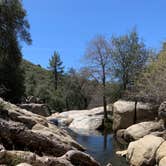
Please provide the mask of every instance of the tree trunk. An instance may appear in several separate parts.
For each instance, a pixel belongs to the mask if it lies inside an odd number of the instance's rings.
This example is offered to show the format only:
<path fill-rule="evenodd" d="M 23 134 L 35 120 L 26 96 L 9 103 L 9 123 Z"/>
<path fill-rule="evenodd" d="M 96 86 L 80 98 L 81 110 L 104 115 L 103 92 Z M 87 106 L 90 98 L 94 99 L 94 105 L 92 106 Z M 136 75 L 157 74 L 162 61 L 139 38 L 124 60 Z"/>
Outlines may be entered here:
<path fill-rule="evenodd" d="M 57 69 L 56 67 L 54 73 L 54 77 L 55 81 L 54 79 L 55 83 L 55 90 L 59 89 L 58 88 L 58 74 Z"/>
<path fill-rule="evenodd" d="M 107 103 L 105 94 L 106 80 L 105 66 L 103 64 L 103 80 L 102 78 L 103 84 L 103 100 L 104 114 L 104 120 L 107 120 L 108 119 L 107 114 Z"/>
<path fill-rule="evenodd" d="M 135 101 L 135 105 L 134 114 L 134 124 L 136 124 L 137 120 L 137 101 Z"/>
<path fill-rule="evenodd" d="M 105 95 L 103 95 L 103 101 L 104 113 L 104 119 L 108 119 L 107 112 L 107 103 Z"/>

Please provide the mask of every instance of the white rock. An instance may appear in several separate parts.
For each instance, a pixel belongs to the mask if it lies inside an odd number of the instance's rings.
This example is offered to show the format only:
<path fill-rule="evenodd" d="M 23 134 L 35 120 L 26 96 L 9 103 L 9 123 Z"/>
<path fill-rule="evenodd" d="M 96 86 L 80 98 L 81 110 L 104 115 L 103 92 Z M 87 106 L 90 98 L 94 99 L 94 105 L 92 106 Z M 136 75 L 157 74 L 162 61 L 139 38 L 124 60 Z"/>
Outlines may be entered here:
<path fill-rule="evenodd" d="M 135 102 L 130 101 L 126 101 L 120 100 L 116 102 L 113 105 L 113 130 L 116 131 L 119 129 L 124 129 L 132 125 L 134 121 L 134 114 L 135 106 Z"/>
<path fill-rule="evenodd" d="M 127 151 L 127 156 L 126 154 L 127 159 L 131 165 L 136 166 L 150 165 L 154 165 L 155 161 L 155 155 L 157 150 L 161 144 L 164 140 L 163 138 L 154 136 L 152 135 L 148 135 L 136 141 L 130 143 L 128 148 Z"/>
<path fill-rule="evenodd" d="M 124 132 L 124 136 L 125 140 L 131 141 L 132 140 L 137 140 L 145 136 L 146 135 L 150 134 L 152 132 L 162 130 L 162 124 L 159 122 L 150 121 L 148 122 L 143 122 L 136 124 L 133 125 L 127 128 Z"/>

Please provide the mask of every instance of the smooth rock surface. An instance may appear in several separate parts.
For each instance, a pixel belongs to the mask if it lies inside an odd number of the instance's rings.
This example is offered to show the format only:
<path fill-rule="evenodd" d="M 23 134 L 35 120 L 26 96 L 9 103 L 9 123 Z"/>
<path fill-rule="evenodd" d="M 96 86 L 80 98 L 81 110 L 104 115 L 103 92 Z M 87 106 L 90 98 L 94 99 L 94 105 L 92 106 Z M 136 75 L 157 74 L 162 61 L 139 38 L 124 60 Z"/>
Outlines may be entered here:
<path fill-rule="evenodd" d="M 113 104 L 113 130 L 116 131 L 120 129 L 125 129 L 134 124 L 140 122 L 147 121 L 151 121 L 156 119 L 158 111 L 156 106 L 149 103 L 136 102 L 132 101 L 119 100 Z"/>
<path fill-rule="evenodd" d="M 155 156 L 156 152 L 159 147 L 164 141 L 164 139 L 160 137 L 157 137 L 152 135 L 148 135 L 136 141 L 130 143 L 127 150 L 127 155 L 126 155 L 128 162 L 129 160 L 130 165 L 135 166 L 142 166 L 146 165 L 153 166 L 155 163 Z"/>
<path fill-rule="evenodd" d="M 75 110 L 59 113 L 61 114 L 54 114 L 47 118 L 48 120 L 55 119 L 61 124 L 67 125 L 73 130 L 77 132 L 80 130 L 84 131 L 89 130 L 87 131 L 99 129 L 103 124 L 103 113 L 104 115 L 103 107 L 99 107 L 89 110 Z M 108 112 L 108 114 L 110 114 L 112 113 L 112 109 L 109 109 Z M 110 108 L 109 105 L 108 108 Z"/>
<path fill-rule="evenodd" d="M 161 159 L 158 166 L 166 166 L 166 157 L 165 157 Z"/>
<path fill-rule="evenodd" d="M 85 150 L 83 146 L 82 146 L 72 139 L 72 137 L 68 134 L 66 130 L 60 129 L 57 127 L 51 124 L 50 123 L 48 127 L 43 126 L 39 124 L 35 125 L 32 129 L 33 132 L 41 135 L 45 136 L 51 140 L 56 140 L 54 141 L 62 142 L 59 144 L 64 144 L 68 146 L 74 147 L 74 148 L 82 151 L 82 150 L 84 151 Z"/>
<path fill-rule="evenodd" d="M 156 160 L 158 164 L 162 158 L 163 159 L 165 156 L 166 158 L 166 141 L 164 141 L 160 146 L 157 151 L 156 154 Z"/>
<path fill-rule="evenodd" d="M 132 125 L 134 121 L 134 114 L 135 106 L 135 102 L 130 101 L 126 101 L 120 100 L 116 102 L 113 105 L 113 130 L 116 131 L 120 129 L 124 129 Z"/>
<path fill-rule="evenodd" d="M 31 164 L 25 163 L 21 163 L 16 166 L 33 166 Z"/>
<path fill-rule="evenodd" d="M 89 117 L 87 116 L 79 117 L 73 120 L 73 121 L 69 126 L 69 128 L 73 129 L 75 131 L 79 131 L 76 129 L 83 130 L 95 130 L 100 128 L 101 126 L 102 128 L 103 121 L 103 117 L 102 115 L 100 116 L 93 116 Z"/>
<path fill-rule="evenodd" d="M 163 130 L 163 125 L 159 122 L 151 121 L 147 121 L 149 122 L 143 122 L 136 124 L 133 125 L 127 128 L 124 132 L 124 138 L 125 140 L 131 142 L 129 141 L 137 140 L 145 136 L 146 135 L 150 134 L 152 132 L 159 131 Z"/>

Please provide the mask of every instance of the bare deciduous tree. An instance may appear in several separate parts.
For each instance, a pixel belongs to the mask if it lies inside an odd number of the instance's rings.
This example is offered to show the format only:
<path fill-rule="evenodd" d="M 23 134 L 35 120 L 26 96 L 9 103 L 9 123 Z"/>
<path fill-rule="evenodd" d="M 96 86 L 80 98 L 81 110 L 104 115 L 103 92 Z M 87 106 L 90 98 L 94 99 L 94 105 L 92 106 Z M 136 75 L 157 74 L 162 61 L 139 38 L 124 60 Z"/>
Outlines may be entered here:
<path fill-rule="evenodd" d="M 87 68 L 89 69 L 91 76 L 91 78 L 95 79 L 101 86 L 102 84 L 102 93 L 104 112 L 104 119 L 107 119 L 107 107 L 106 92 L 105 94 L 106 88 L 106 83 L 107 81 L 110 77 L 111 55 L 111 53 L 109 43 L 104 36 L 98 36 L 92 40 L 89 44 L 86 51 L 85 57 L 87 64 Z"/>

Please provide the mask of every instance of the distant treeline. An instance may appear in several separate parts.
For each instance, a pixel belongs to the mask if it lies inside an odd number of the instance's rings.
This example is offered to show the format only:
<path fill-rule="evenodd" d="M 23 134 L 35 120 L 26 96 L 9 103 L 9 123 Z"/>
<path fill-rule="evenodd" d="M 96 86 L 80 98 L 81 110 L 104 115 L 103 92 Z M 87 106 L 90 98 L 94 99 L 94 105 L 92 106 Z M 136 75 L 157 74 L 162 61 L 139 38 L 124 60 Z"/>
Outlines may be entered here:
<path fill-rule="evenodd" d="M 21 1 L 17 0 L 12 0 L 2 1 L 0 3 L 0 96 L 14 103 L 17 103 L 21 102 L 22 98 L 28 96 L 34 96 L 39 97 L 49 105 L 53 112 L 75 109 L 85 109 L 101 105 L 104 105 L 105 119 L 107 115 L 106 105 L 120 98 L 124 98 L 132 100 L 141 100 L 159 103 L 166 99 L 166 45 L 164 42 L 163 47 L 159 53 L 154 53 L 153 49 L 147 48 L 144 42 L 140 38 L 135 28 L 130 32 L 120 36 L 112 36 L 111 38 L 100 35 L 93 38 L 88 44 L 83 58 L 85 62 L 83 67 L 80 70 L 72 68 L 66 71 L 65 67 L 58 52 L 55 51 L 49 61 L 48 69 L 44 69 L 39 65 L 35 65 L 27 61 L 22 59 L 20 40 L 28 44 L 32 43 L 29 31 L 30 27 L 26 18 L 26 12 L 23 7 Z"/>

